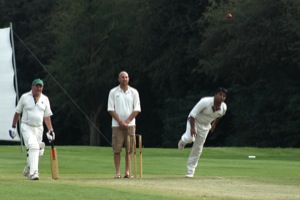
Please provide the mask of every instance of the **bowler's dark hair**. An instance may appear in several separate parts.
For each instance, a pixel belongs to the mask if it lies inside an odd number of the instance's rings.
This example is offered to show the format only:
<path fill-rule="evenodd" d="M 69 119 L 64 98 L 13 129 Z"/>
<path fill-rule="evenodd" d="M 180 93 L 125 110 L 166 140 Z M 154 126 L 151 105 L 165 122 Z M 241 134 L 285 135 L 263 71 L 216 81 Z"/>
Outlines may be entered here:
<path fill-rule="evenodd" d="M 221 87 L 217 88 L 217 90 L 215 91 L 215 95 L 216 94 L 220 92 L 224 92 L 227 96 L 228 90 L 227 89 L 223 87 Z"/>

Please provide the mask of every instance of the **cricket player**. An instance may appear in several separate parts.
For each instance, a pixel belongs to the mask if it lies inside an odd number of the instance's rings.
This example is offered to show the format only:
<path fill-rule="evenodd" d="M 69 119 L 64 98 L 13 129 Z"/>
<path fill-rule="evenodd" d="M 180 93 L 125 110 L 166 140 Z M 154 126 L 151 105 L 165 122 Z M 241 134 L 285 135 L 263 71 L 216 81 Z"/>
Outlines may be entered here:
<path fill-rule="evenodd" d="M 137 90 L 129 85 L 129 77 L 127 72 L 123 71 L 120 72 L 118 77 L 119 85 L 110 90 L 108 100 L 108 106 L 107 110 L 112 117 L 112 144 L 114 155 L 114 162 L 115 166 L 116 174 L 114 178 L 121 178 L 120 171 L 120 165 L 122 148 L 124 144 L 128 135 L 135 135 L 136 129 L 136 122 L 135 117 L 141 112 L 141 108 L 139 94 Z M 125 163 L 125 174 L 124 178 L 130 178 L 130 153 L 126 150 Z M 130 147 L 126 147 L 126 149 Z"/>
<path fill-rule="evenodd" d="M 198 161 L 201 155 L 204 143 L 209 132 L 213 132 L 215 129 L 217 124 L 221 117 L 225 115 L 227 108 L 226 104 L 224 102 L 226 98 L 227 92 L 225 88 L 220 87 L 215 92 L 214 96 L 210 97 L 205 97 L 201 99 L 195 106 L 190 113 L 188 117 L 185 133 L 182 135 L 181 139 L 178 144 L 178 149 L 183 149 L 186 144 L 194 142 L 192 148 L 191 152 L 188 159 L 187 166 L 187 172 L 185 176 L 186 177 L 191 179 L 194 175 L 195 170 L 198 164 Z"/>
<path fill-rule="evenodd" d="M 41 79 L 35 79 L 32 83 L 32 90 L 22 95 L 17 105 L 12 124 L 12 129 L 8 132 L 13 139 L 17 135 L 16 127 L 17 123 L 21 114 L 22 114 L 20 131 L 21 131 L 27 151 L 27 163 L 23 171 L 23 175 L 32 180 L 39 180 L 39 172 L 38 167 L 39 161 L 39 157 L 43 155 L 45 146 L 45 142 L 42 142 L 43 136 L 43 122 L 45 122 L 48 130 L 47 137 L 50 142 L 56 139 L 54 134 L 50 116 L 52 116 L 52 112 L 50 107 L 50 103 L 48 97 L 42 94 L 44 84 Z"/>

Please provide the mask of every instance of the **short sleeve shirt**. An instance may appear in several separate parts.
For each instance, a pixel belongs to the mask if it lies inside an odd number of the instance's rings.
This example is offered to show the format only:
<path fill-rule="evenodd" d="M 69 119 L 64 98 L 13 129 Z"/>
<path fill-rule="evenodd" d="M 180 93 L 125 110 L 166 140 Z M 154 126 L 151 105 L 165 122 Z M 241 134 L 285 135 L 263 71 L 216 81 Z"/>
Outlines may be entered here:
<path fill-rule="evenodd" d="M 107 110 L 110 111 L 115 111 L 116 113 L 122 121 L 126 120 L 131 114 L 132 112 L 137 111 L 141 112 L 141 109 L 139 95 L 138 91 L 134 88 L 128 86 L 128 90 L 124 92 L 120 87 L 121 86 L 114 87 L 116 88 L 111 89 L 109 94 L 108 101 L 108 106 Z M 114 127 L 118 127 L 119 125 L 117 121 L 113 118 L 112 119 L 112 126 Z M 135 119 L 134 119 L 127 125 L 131 126 L 135 125 Z"/>
<path fill-rule="evenodd" d="M 53 114 L 50 107 L 50 103 L 48 97 L 42 94 L 37 102 L 35 102 L 32 92 L 33 91 L 31 91 L 22 95 L 17 105 L 16 110 L 17 113 L 22 114 L 21 122 L 31 126 L 38 127 L 43 125 L 43 121 L 44 117 L 47 117 L 53 115 Z"/>
<path fill-rule="evenodd" d="M 215 111 L 213 110 L 214 98 L 215 97 L 205 97 L 201 99 L 200 100 L 194 107 L 190 113 L 189 116 L 191 116 L 195 118 L 196 124 L 199 128 L 204 129 L 209 129 L 211 128 L 211 124 L 214 120 L 223 116 L 224 115 L 225 115 L 227 109 L 227 105 L 223 102 L 222 103 L 219 110 Z"/>

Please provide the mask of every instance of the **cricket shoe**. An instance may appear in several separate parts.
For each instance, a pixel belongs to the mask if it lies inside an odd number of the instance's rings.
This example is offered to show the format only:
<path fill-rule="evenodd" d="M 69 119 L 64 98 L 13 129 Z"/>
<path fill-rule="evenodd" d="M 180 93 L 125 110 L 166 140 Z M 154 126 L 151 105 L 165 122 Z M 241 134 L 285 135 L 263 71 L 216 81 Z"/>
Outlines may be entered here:
<path fill-rule="evenodd" d="M 185 178 L 193 178 L 193 174 L 187 174 L 186 173 Z"/>
<path fill-rule="evenodd" d="M 193 178 L 194 174 L 192 173 L 188 173 L 190 172 L 186 173 L 185 177 L 188 178 Z"/>
<path fill-rule="evenodd" d="M 39 174 L 36 172 L 33 173 L 35 174 L 30 175 L 29 178 L 31 180 L 39 180 Z"/>
<path fill-rule="evenodd" d="M 30 178 L 29 177 L 30 169 L 28 165 L 26 165 L 23 170 L 23 174 L 22 172 L 23 176 Z"/>
<path fill-rule="evenodd" d="M 178 142 L 178 149 L 180 150 L 184 149 L 184 148 L 186 144 L 181 140 Z"/>

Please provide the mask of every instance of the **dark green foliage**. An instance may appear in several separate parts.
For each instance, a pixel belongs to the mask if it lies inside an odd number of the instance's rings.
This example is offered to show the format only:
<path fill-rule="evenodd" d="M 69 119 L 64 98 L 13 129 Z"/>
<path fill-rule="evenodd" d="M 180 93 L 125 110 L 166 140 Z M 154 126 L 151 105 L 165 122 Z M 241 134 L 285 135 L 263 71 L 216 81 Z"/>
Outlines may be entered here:
<path fill-rule="evenodd" d="M 199 54 L 204 56 L 198 60 L 200 65 L 194 70 L 199 74 L 205 73 L 216 82 L 224 81 L 233 91 L 230 95 L 232 99 L 229 106 L 233 114 L 230 136 L 226 144 L 238 146 L 252 145 L 259 146 L 299 146 L 297 130 L 299 126 L 299 122 L 295 117 L 299 115 L 299 111 L 290 108 L 300 103 L 299 98 L 299 43 L 300 25 L 294 23 L 300 20 L 298 1 L 276 1 L 266 0 L 264 1 L 236 1 L 231 4 L 224 4 L 212 12 L 207 13 L 207 23 L 211 25 L 206 29 L 205 35 L 205 39 L 200 48 Z M 233 12 L 234 17 L 230 20 L 226 19 L 226 12 Z"/>
<path fill-rule="evenodd" d="M 178 140 L 185 129 L 186 119 L 190 111 L 201 97 L 213 95 L 213 91 L 219 86 L 229 87 L 229 94 L 227 100 L 228 112 L 220 122 L 215 133 L 208 136 L 207 145 L 277 147 L 299 147 L 300 101 L 299 81 L 300 73 L 300 0 L 189 0 L 185 1 L 175 0 L 154 0 L 144 1 L 126 0 L 122 1 L 112 0 L 81 0 L 75 1 L 69 0 L 55 1 L 35 0 L 31 1 L 19 0 L 12 1 L 2 0 L 0 4 L 0 10 L 3 14 L 0 23 L 4 27 L 9 26 L 9 21 L 13 22 L 15 31 L 44 64 L 52 75 L 46 72 L 28 52 L 17 39 L 15 39 L 19 80 L 21 92 L 27 91 L 33 78 L 38 76 L 46 79 L 45 93 L 49 95 L 55 115 L 53 119 L 59 138 L 59 143 L 68 144 L 111 145 L 104 138 L 111 139 L 111 119 L 106 110 L 108 93 L 111 88 L 117 85 L 117 75 L 122 70 L 128 71 L 131 85 L 139 90 L 143 112 L 137 117 L 137 132 L 143 135 L 145 146 L 176 147 Z M 232 13 L 233 19 L 227 19 L 227 13 Z M 95 125 L 101 132 L 96 130 Z"/>
<path fill-rule="evenodd" d="M 61 2 L 58 7 L 59 15 L 54 16 L 51 26 L 57 39 L 56 52 L 56 57 L 50 69 L 66 91 L 71 94 L 72 98 L 82 110 L 78 110 L 73 104 L 59 88 L 55 89 L 57 101 L 59 101 L 61 106 L 56 109 L 67 109 L 78 114 L 69 116 L 66 120 L 71 120 L 76 123 L 84 122 L 77 131 L 82 133 L 83 144 L 100 145 L 100 137 L 105 136 L 95 130 L 95 125 L 101 127 L 102 123 L 99 119 L 108 114 L 106 110 L 109 89 L 116 86 L 117 78 L 120 68 L 126 67 L 126 51 L 128 44 L 128 39 L 131 34 L 129 26 L 125 22 L 131 17 L 122 11 L 122 4 L 115 1 L 69 1 Z M 110 134 L 105 137 L 110 137 Z"/>
<path fill-rule="evenodd" d="M 48 64 L 52 58 L 53 54 L 53 39 L 47 29 L 47 23 L 50 19 L 50 16 L 53 11 L 53 7 L 57 1 L 53 0 L 34 0 L 30 1 L 26 0 L 17 0 L 11 1 L 7 0 L 3 0 L 0 6 L 1 17 L 0 22 L 1 27 L 9 27 L 10 21 L 13 25 L 13 30 L 23 41 L 39 59 L 44 64 Z M 28 50 L 24 46 L 15 35 L 14 37 L 15 41 L 16 62 L 19 81 L 19 89 L 20 93 L 27 92 L 30 88 L 32 80 L 37 77 L 44 78 L 46 75 L 45 71 L 39 66 L 39 64 Z"/>

